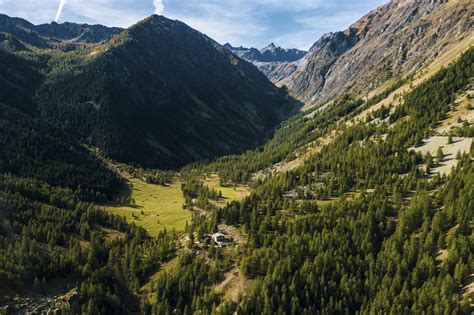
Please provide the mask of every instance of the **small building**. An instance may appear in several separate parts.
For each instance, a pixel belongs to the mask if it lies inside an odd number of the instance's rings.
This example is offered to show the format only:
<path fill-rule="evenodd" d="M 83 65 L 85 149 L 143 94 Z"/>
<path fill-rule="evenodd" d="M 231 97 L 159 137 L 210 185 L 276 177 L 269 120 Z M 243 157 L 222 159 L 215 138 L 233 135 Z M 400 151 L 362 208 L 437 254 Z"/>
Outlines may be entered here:
<path fill-rule="evenodd" d="M 225 247 L 228 241 L 225 236 L 224 234 L 220 233 L 215 233 L 211 235 L 212 240 L 214 240 L 214 241 L 218 247 Z"/>

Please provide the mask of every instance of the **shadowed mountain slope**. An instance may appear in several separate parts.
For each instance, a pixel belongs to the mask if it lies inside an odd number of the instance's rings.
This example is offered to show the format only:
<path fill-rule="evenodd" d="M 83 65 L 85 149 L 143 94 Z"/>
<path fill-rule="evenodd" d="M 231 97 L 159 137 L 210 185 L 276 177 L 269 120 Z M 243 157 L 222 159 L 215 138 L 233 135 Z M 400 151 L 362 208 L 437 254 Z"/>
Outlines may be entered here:
<path fill-rule="evenodd" d="M 92 51 L 67 53 L 55 59 L 43 85 L 38 94 L 38 99 L 43 117 L 76 135 L 82 141 L 97 146 L 110 156 L 123 161 L 167 168 L 247 149 L 263 141 L 268 132 L 286 117 L 295 105 L 261 73 L 252 65 L 238 58 L 209 38 L 178 21 L 173 21 L 160 16 L 152 16 L 123 32 L 105 44 L 97 47 Z"/>

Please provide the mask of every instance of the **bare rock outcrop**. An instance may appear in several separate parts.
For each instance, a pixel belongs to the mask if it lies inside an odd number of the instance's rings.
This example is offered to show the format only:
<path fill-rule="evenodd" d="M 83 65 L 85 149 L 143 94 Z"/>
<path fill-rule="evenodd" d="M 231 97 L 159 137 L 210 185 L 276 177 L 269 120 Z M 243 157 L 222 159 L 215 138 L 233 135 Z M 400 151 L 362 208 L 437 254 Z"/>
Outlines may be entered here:
<path fill-rule="evenodd" d="M 371 12 L 352 25 L 346 31 L 326 34 L 314 44 L 309 53 L 302 59 L 297 62 L 283 65 L 277 65 L 266 73 L 274 83 L 281 86 L 286 85 L 293 95 L 305 103 L 321 104 L 347 91 L 361 95 L 381 85 L 393 77 L 400 77 L 423 66 L 427 62 L 434 60 L 448 45 L 458 42 L 468 36 L 474 36 L 474 2 L 467 0 L 393 0 L 387 4 Z"/>

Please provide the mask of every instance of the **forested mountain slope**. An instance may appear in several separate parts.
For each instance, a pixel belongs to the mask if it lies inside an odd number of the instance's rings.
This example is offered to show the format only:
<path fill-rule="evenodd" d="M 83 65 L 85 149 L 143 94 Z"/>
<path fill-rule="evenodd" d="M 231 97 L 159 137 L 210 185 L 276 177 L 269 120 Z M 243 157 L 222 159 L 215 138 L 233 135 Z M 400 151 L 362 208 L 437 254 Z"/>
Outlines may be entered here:
<path fill-rule="evenodd" d="M 81 185 L 93 194 L 100 193 L 104 199 L 106 195 L 111 196 L 119 187 L 119 179 L 107 169 L 72 137 L 53 125 L 46 123 L 38 117 L 38 110 L 33 100 L 36 87 L 41 83 L 41 76 L 34 62 L 27 61 L 10 53 L 0 50 L 0 70 L 3 75 L 0 80 L 0 89 L 2 96 L 0 104 L 0 142 L 2 148 L 0 152 L 0 174 L 9 173 L 28 178 L 36 178 L 48 182 L 49 184 L 78 189 Z"/>
<path fill-rule="evenodd" d="M 268 132 L 296 108 L 296 104 L 289 101 L 286 94 L 274 86 L 252 65 L 237 58 L 217 43 L 182 23 L 157 16 L 152 16 L 125 31 L 104 45 L 89 51 L 64 54 L 55 59 L 37 96 L 43 118 L 74 134 L 82 141 L 97 146 L 106 154 L 119 160 L 164 168 L 176 167 L 184 164 L 250 148 L 263 140 Z"/>
<path fill-rule="evenodd" d="M 155 15 L 126 30 L 69 23 L 34 25 L 24 20 L 0 15 L 2 57 L 1 62 L 7 65 L 14 56 L 20 68 L 12 70 L 5 69 L 5 79 L 17 75 L 3 88 L 4 104 L 12 96 L 21 100 L 17 106 L 28 107 L 27 113 L 74 136 L 79 142 L 97 147 L 106 155 L 121 161 L 163 168 L 175 168 L 186 164 L 248 149 L 262 143 L 279 123 L 299 107 L 298 102 L 292 101 L 285 92 L 278 89 L 252 65 L 239 59 L 211 39 L 180 22 Z M 15 83 L 21 82 L 27 85 L 24 90 Z"/>
<path fill-rule="evenodd" d="M 296 129 L 300 135 L 279 131 L 274 152 L 284 151 L 286 143 L 296 141 L 305 134 L 315 133 L 321 137 L 335 130 L 334 141 L 323 145 L 301 165 L 293 170 L 266 178 L 263 182 L 254 181 L 254 193 L 241 202 L 234 202 L 223 208 L 214 210 L 210 220 L 195 217 L 189 234 L 197 239 L 203 234 L 232 227 L 241 230 L 248 238 L 243 249 L 236 249 L 235 267 L 221 267 L 234 275 L 243 273 L 245 281 L 253 281 L 252 289 L 238 289 L 243 298 L 208 294 L 208 304 L 190 304 L 193 310 L 209 309 L 218 300 L 220 311 L 253 314 L 293 313 L 297 314 L 370 312 L 375 313 L 419 313 L 423 312 L 467 314 L 472 306 L 472 222 L 474 215 L 472 204 L 473 167 L 472 162 L 472 123 L 464 130 L 451 130 L 450 134 L 470 139 L 471 146 L 455 155 L 456 165 L 449 177 L 438 175 L 435 169 L 447 159 L 440 147 L 435 157 L 412 149 L 422 144 L 422 140 L 436 134 L 439 123 L 459 106 L 455 99 L 470 89 L 474 72 L 474 49 L 471 48 L 452 64 L 401 97 L 401 103 L 397 108 L 383 107 L 366 120 L 338 126 L 332 123 L 384 97 L 386 92 L 368 101 L 344 99 L 339 100 L 339 107 L 324 113 L 321 121 L 317 115 L 308 119 L 307 129 Z M 246 161 L 251 161 L 249 169 L 272 158 L 256 152 L 249 160 L 247 155 L 222 159 L 201 168 L 191 167 L 185 170 L 187 176 L 199 176 L 213 171 L 233 181 L 252 181 L 245 173 Z M 162 299 L 151 307 L 157 314 L 177 307 L 183 310 L 183 304 L 176 303 L 166 286 L 181 278 L 176 272 L 172 278 L 161 277 L 157 282 L 157 291 Z M 220 250 L 213 258 L 221 264 L 232 257 L 232 251 Z M 233 278 L 217 279 L 211 276 L 201 283 L 212 292 L 212 285 Z M 206 262 L 199 253 L 201 245 L 198 241 L 192 267 Z M 315 132 L 310 128 L 312 120 L 328 123 Z M 197 198 L 206 198 L 207 192 L 198 192 Z M 292 128 L 294 122 L 288 122 L 286 129 Z M 272 152 L 270 147 L 262 152 Z"/>
<path fill-rule="evenodd" d="M 212 164 L 182 169 L 183 193 L 187 200 L 197 200 L 189 210 L 193 212 L 193 218 L 186 228 L 186 238 L 180 237 L 181 246 L 175 248 L 176 235 L 165 232 L 151 240 L 143 230 L 128 226 L 122 219 L 110 216 L 82 201 L 83 196 L 76 191 L 10 176 L 3 176 L 0 183 L 2 207 L 0 274 L 7 284 L 2 293 L 3 303 L 17 307 L 31 292 L 31 285 L 39 295 L 26 300 L 35 305 L 46 299 L 42 294 L 55 288 L 69 297 L 54 298 L 63 309 L 72 313 L 137 313 L 152 314 L 208 312 L 245 314 L 366 312 L 381 313 L 469 313 L 472 264 L 472 204 L 473 178 L 472 151 L 457 154 L 457 166 L 447 178 L 431 172 L 444 159 L 443 152 L 431 158 L 411 150 L 422 139 L 433 135 L 439 122 L 454 109 L 453 100 L 467 89 L 474 75 L 474 49 L 470 48 L 459 60 L 403 96 L 402 104 L 395 108 L 383 108 L 366 121 L 338 127 L 333 123 L 383 96 L 367 101 L 344 98 L 338 101 L 340 106 L 306 121 L 326 122 L 320 137 L 336 129 L 335 139 L 293 170 L 252 183 L 253 193 L 242 201 L 235 201 L 223 206 L 213 206 L 216 194 L 201 183 L 212 170 L 232 181 L 252 181 L 247 177 L 241 177 L 243 171 L 239 156 L 219 160 Z M 291 132 L 296 118 L 287 123 L 288 132 L 277 132 L 281 146 L 313 132 L 311 128 Z M 215 242 L 206 243 L 206 236 L 217 231 L 231 231 L 236 239 L 225 248 L 215 247 Z M 21 298 L 16 303 L 12 296 L 19 293 Z M 110 230 L 119 235 L 111 239 Z M 55 284 L 58 280 L 64 281 L 63 286 Z"/>
<path fill-rule="evenodd" d="M 54 311 L 70 314 L 335 314 L 339 313 L 408 314 L 471 314 L 473 305 L 473 270 L 474 170 L 473 166 L 474 106 L 474 48 L 462 40 L 447 60 L 434 57 L 434 66 L 421 69 L 365 95 L 343 94 L 324 107 L 301 113 L 284 121 L 265 145 L 246 152 L 217 158 L 212 162 L 193 163 L 175 171 L 166 172 L 117 163 L 105 156 L 162 166 L 179 165 L 203 156 L 191 155 L 196 149 L 206 151 L 212 143 L 241 144 L 237 131 L 252 141 L 273 127 L 293 105 L 286 103 L 286 95 L 269 83 L 255 67 L 239 59 L 213 41 L 181 23 L 154 16 L 117 35 L 105 44 L 79 47 L 71 52 L 41 50 L 8 34 L 0 39 L 0 313 L 42 313 Z M 158 185 L 155 190 L 183 192 L 175 201 L 168 193 L 166 202 L 191 216 L 178 234 L 170 228 L 151 234 L 135 225 L 156 224 L 171 221 L 173 217 L 160 218 L 161 209 L 151 212 L 134 199 L 139 191 L 152 207 L 161 208 L 159 196 L 144 191 L 148 185 Z M 109 209 L 117 205 L 126 206 L 132 219 L 111 215 Z M 434 137 L 447 140 L 435 148 L 435 154 L 423 149 Z M 442 175 L 439 168 L 449 162 L 454 167 Z M 243 188 L 247 192 L 238 198 L 228 197 Z M 460 151 L 448 154 L 446 149 L 457 146 Z M 370 84 L 371 77 L 360 79 L 361 84 Z M 291 167 L 273 168 L 297 160 Z M 228 151 L 212 151 L 208 158 Z M 420 10 L 431 4 L 419 1 Z M 85 143 L 100 147 L 96 151 Z M 179 155 L 175 149 L 193 157 Z"/>

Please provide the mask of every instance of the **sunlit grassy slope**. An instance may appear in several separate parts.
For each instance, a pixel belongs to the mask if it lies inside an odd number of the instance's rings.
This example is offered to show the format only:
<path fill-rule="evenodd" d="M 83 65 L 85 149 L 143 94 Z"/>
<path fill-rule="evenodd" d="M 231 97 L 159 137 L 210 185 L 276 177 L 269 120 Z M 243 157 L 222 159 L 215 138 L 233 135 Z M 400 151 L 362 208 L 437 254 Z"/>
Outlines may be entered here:
<path fill-rule="evenodd" d="M 132 222 L 146 229 L 150 235 L 154 236 L 164 229 L 170 230 L 174 228 L 178 232 L 183 231 L 187 220 L 191 218 L 191 213 L 183 209 L 184 199 L 179 183 L 176 182 L 167 187 L 147 183 L 140 179 L 130 179 L 131 187 L 131 199 L 135 200 L 134 204 L 118 204 L 107 207 L 107 210 L 114 214 L 124 216 L 128 222 Z"/>
<path fill-rule="evenodd" d="M 217 191 L 221 191 L 223 196 L 226 201 L 240 200 L 251 194 L 250 188 L 246 186 L 240 185 L 232 186 L 234 185 L 224 186 L 220 185 L 219 180 L 219 176 L 213 173 L 211 176 L 205 179 L 204 184 L 213 189 Z"/>

